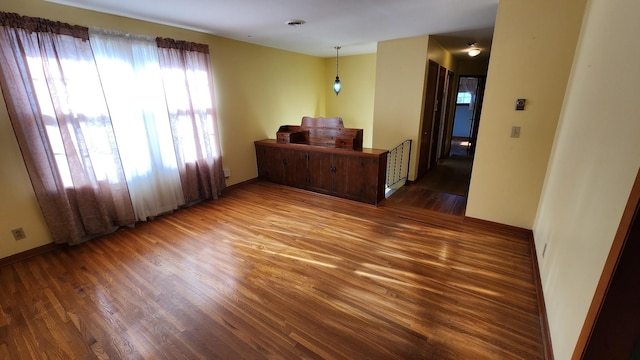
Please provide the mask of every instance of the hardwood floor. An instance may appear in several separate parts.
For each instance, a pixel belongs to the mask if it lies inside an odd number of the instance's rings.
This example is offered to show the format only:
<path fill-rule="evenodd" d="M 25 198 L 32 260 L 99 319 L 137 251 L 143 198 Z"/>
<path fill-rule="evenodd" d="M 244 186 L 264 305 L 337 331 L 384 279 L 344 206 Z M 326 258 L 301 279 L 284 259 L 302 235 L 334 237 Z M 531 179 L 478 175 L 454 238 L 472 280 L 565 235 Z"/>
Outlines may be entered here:
<path fill-rule="evenodd" d="M 529 240 L 462 222 L 460 218 L 384 201 L 377 207 L 260 181 L 229 189 L 221 199 L 201 204 L 77 246 L 60 249 L 0 268 L 0 359 L 118 359 L 123 358 L 192 359 L 542 359 L 542 342 Z"/>
<path fill-rule="evenodd" d="M 464 156 L 455 155 L 449 158 L 444 159 L 437 165 L 431 169 L 421 178 L 396 190 L 387 198 L 386 202 L 401 206 L 408 206 L 421 208 L 441 213 L 459 216 L 464 216 L 467 202 L 467 196 L 471 174 L 472 158 Z"/>
<path fill-rule="evenodd" d="M 463 217 L 465 213 L 467 198 L 463 196 L 437 191 L 424 186 L 419 182 L 415 182 L 404 186 L 392 193 L 385 201 L 386 204 L 392 204 L 396 206 L 404 207 L 408 206 L 443 214 L 454 215 L 459 217 Z"/>

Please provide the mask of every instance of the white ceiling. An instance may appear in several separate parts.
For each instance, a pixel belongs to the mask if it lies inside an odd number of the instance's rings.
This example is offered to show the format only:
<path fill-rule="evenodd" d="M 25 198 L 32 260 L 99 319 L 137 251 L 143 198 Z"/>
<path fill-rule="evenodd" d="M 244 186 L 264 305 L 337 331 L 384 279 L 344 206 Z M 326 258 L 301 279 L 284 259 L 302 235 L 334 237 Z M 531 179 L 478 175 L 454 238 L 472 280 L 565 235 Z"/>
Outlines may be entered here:
<path fill-rule="evenodd" d="M 322 57 L 335 57 L 335 46 L 341 46 L 340 55 L 375 53 L 377 41 L 425 35 L 437 35 L 438 40 L 456 56 L 473 40 L 488 53 L 499 0 L 46 0 L 51 2 L 195 30 L 223 37 L 290 51 Z M 307 23 L 300 26 L 290 26 L 285 23 L 293 19 L 301 19 Z"/>

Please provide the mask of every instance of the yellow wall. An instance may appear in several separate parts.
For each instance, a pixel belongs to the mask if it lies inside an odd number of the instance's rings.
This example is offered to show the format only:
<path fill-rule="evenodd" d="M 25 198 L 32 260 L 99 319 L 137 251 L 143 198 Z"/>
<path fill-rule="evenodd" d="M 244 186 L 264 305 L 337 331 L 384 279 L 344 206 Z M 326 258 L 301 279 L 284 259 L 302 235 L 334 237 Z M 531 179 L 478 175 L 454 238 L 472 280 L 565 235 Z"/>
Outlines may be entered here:
<path fill-rule="evenodd" d="M 322 85 L 326 90 L 326 112 L 325 117 L 342 117 L 345 127 L 366 129 L 363 133 L 363 147 L 375 147 L 373 143 L 373 117 L 376 71 L 376 54 L 359 55 L 339 57 L 339 74 L 342 85 L 342 91 L 336 96 L 332 86 L 335 79 L 336 69 L 336 58 L 325 58 L 325 69 L 326 77 Z"/>
<path fill-rule="evenodd" d="M 565 1 L 547 0 L 530 1 L 526 0 L 501 1 L 498 9 L 478 139 L 466 211 L 466 216 L 531 229 L 533 225 L 556 128 L 576 46 L 586 0 L 569 0 Z M 527 98 L 526 111 L 514 111 L 515 101 L 519 98 Z M 511 126 L 521 126 L 521 138 L 510 138 Z"/>
<path fill-rule="evenodd" d="M 51 239 L 48 228 L 45 223 L 30 182 L 26 169 L 23 164 L 22 156 L 6 112 L 6 105 L 0 92 L 0 170 L 1 174 L 0 179 L 0 217 L 0 258 L 50 243 Z M 20 227 L 24 229 L 27 238 L 19 241 L 14 240 L 10 231 Z"/>
<path fill-rule="evenodd" d="M 640 89 L 640 69 L 634 59 L 640 58 L 640 49 L 634 45 L 640 30 L 640 2 L 632 0 L 624 1 L 590 0 L 569 83 L 534 229 L 534 233 L 553 345 L 556 359 L 570 359 L 628 198 L 631 187 L 640 166 L 640 124 L 637 106 Z M 543 258 L 541 253 L 546 243 L 547 249 Z"/>
<path fill-rule="evenodd" d="M 274 49 L 226 39 L 210 37 L 216 41 L 211 45 L 213 68 L 216 85 L 219 123 L 224 167 L 231 169 L 231 176 L 227 181 L 227 186 L 257 177 L 257 169 L 253 141 L 268 138 L 275 138 L 279 126 L 289 124 L 299 124 L 303 116 L 322 116 L 325 112 L 325 93 L 322 87 L 325 77 L 323 59 Z"/>
<path fill-rule="evenodd" d="M 458 66 L 457 75 L 466 76 L 486 76 L 488 71 L 489 59 L 479 58 L 471 58 L 467 59 L 458 61 Z"/>
<path fill-rule="evenodd" d="M 428 46 L 428 52 L 427 56 L 430 60 L 434 61 L 440 65 L 456 73 L 458 70 L 458 62 L 453 56 L 450 52 L 443 48 L 441 44 L 433 37 L 429 37 Z"/>
<path fill-rule="evenodd" d="M 392 149 L 407 139 L 413 140 L 409 173 L 409 180 L 415 180 L 417 168 L 420 143 L 419 135 L 421 128 L 427 73 L 427 60 L 430 59 L 455 72 L 457 68 L 457 62 L 450 53 L 443 48 L 436 40 L 429 36 L 420 36 L 379 42 L 377 48 L 377 57 L 373 128 L 374 132 L 373 142 L 376 148 Z"/>
<path fill-rule="evenodd" d="M 39 0 L 2 0 L 0 11 L 11 12 L 81 25 L 103 27 L 127 32 L 174 38 L 208 44 L 210 48 L 213 68 L 224 166 L 231 169 L 231 176 L 226 183 L 230 185 L 256 177 L 257 171 L 253 141 L 269 137 L 273 139 L 280 124 L 297 124 L 304 115 L 321 115 L 326 111 L 325 59 L 258 46 L 182 29 L 141 21 L 63 6 Z M 50 242 L 51 238 L 38 207 L 8 117 L 6 107 L 3 102 L 0 107 L 0 169 L 0 244 L 0 259 Z M 9 230 L 23 226 L 28 239 L 14 241 Z"/>
<path fill-rule="evenodd" d="M 457 83 L 459 78 L 458 74 L 459 70 L 459 61 L 437 41 L 434 37 L 430 37 L 428 47 L 428 59 L 434 61 L 448 70 L 454 72 L 454 78 L 451 84 L 453 88 L 450 99 L 444 99 L 445 103 L 444 106 L 443 116 L 445 115 L 448 107 L 449 113 L 447 128 L 442 129 L 442 136 L 446 138 L 450 136 L 453 128 L 453 121 L 455 114 L 455 98 L 457 98 L 456 92 L 457 88 Z M 450 142 L 444 145 L 444 149 L 440 149 L 441 145 L 438 145 L 438 152 L 444 154 L 448 154 L 450 150 Z M 426 77 L 429 77 L 427 65 Z M 425 97 L 429 95 L 426 93 Z"/>
<path fill-rule="evenodd" d="M 413 139 L 413 144 L 411 157 L 412 163 L 409 176 L 411 180 L 415 179 L 415 170 L 417 162 L 418 137 L 422 115 L 423 99 L 429 36 L 417 37 L 379 42 L 377 48 L 376 84 L 375 89 L 373 136 L 373 142 L 377 148 L 391 149 L 406 139 Z"/>

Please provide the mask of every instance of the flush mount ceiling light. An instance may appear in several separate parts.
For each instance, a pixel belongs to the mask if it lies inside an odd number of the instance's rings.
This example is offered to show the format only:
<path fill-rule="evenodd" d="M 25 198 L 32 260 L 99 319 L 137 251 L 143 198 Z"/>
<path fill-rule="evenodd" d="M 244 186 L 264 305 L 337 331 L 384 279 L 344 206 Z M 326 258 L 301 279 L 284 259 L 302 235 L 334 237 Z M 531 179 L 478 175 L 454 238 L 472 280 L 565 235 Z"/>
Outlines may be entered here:
<path fill-rule="evenodd" d="M 300 26 L 306 23 L 306 21 L 299 19 L 292 19 L 287 21 L 286 20 L 286 24 L 290 26 L 295 27 Z"/>
<path fill-rule="evenodd" d="M 481 52 L 481 50 L 475 46 L 478 44 L 474 41 L 470 42 L 466 44 L 471 48 L 468 51 L 468 55 L 472 57 L 478 56 Z"/>

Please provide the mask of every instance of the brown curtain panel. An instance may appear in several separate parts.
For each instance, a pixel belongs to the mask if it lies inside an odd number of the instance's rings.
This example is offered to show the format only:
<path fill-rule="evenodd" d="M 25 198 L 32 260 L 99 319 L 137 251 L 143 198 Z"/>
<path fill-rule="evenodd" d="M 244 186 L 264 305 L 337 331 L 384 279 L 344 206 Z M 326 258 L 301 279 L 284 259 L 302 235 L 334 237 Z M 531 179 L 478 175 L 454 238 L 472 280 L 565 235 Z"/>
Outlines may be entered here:
<path fill-rule="evenodd" d="M 157 42 L 165 92 L 180 174 L 185 200 L 188 203 L 211 198 L 218 198 L 225 186 L 218 132 L 217 115 L 215 107 L 213 84 L 208 46 L 188 42 L 162 38 L 158 38 Z M 184 141 L 195 137 L 196 141 Z"/>
<path fill-rule="evenodd" d="M 113 230 L 119 226 L 132 223 L 135 219 L 113 132 L 95 66 L 86 28 L 35 18 L 24 17 L 16 14 L 0 13 L 0 81 L 13 128 L 43 214 L 55 242 L 73 244 Z"/>

